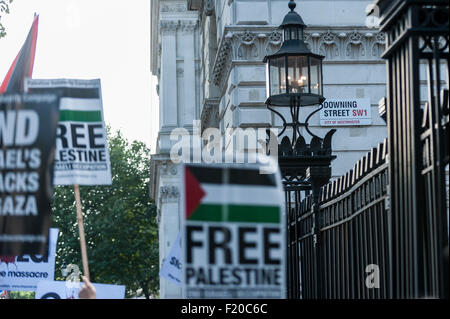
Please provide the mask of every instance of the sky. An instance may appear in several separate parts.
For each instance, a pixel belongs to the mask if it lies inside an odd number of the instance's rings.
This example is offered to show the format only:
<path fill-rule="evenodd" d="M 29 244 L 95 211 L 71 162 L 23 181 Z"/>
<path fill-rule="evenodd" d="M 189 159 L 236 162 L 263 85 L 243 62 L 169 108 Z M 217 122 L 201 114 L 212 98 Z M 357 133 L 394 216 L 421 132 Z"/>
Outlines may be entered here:
<path fill-rule="evenodd" d="M 120 129 L 127 139 L 143 141 L 154 150 L 155 128 L 150 127 L 151 116 L 158 116 L 155 112 L 155 81 L 150 72 L 150 0 L 134 0 L 130 1 L 112 0 L 14 0 L 10 7 L 10 15 L 3 15 L 2 22 L 6 29 L 7 37 L 0 39 L 0 82 L 2 81 L 25 40 L 33 21 L 34 13 L 39 14 L 39 30 L 33 78 L 38 79 L 66 78 L 79 79 L 101 79 L 105 122 L 115 130 Z"/>

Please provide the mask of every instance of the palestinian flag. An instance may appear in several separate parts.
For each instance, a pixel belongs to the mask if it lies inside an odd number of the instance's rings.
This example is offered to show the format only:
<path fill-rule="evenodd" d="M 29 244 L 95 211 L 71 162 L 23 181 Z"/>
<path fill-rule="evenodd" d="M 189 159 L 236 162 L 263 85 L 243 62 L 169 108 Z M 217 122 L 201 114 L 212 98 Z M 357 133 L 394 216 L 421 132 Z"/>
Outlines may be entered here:
<path fill-rule="evenodd" d="M 24 92 L 24 79 L 32 77 L 35 57 L 37 40 L 39 17 L 37 14 L 24 44 L 13 62 L 0 87 L 0 94 L 9 93 L 20 93 Z"/>
<path fill-rule="evenodd" d="M 259 168 L 242 168 L 207 166 L 196 166 L 191 164 L 184 167 L 185 189 L 185 217 L 187 221 L 215 222 L 260 223 L 280 224 L 281 220 L 281 210 L 282 194 L 276 184 L 276 174 L 260 174 Z"/>
<path fill-rule="evenodd" d="M 107 138 L 107 134 L 103 114 L 103 106 L 100 79 L 89 80 L 71 79 L 27 79 L 24 84 L 27 92 L 35 94 L 55 94 L 61 97 L 60 103 L 58 140 L 62 143 L 57 143 L 55 157 L 55 174 L 54 181 L 55 185 L 111 185 L 111 166 Z"/>
<path fill-rule="evenodd" d="M 83 80 L 57 79 L 47 80 L 36 79 L 26 81 L 26 86 L 27 92 L 37 94 L 57 94 L 61 96 L 60 113 L 60 122 L 66 122 L 103 123 L 103 118 L 100 85 L 100 80 Z"/>

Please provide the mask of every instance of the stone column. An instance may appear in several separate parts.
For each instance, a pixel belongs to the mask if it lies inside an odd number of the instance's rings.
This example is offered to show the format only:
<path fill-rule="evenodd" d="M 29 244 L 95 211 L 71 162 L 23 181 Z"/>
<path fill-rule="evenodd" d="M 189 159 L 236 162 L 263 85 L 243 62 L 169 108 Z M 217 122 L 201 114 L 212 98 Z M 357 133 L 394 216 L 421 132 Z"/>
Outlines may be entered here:
<path fill-rule="evenodd" d="M 197 20 L 180 20 L 180 26 L 182 33 L 182 41 L 183 49 L 182 49 L 184 60 L 184 98 L 182 108 L 183 119 L 181 125 L 185 127 L 191 127 L 194 119 L 198 118 L 196 111 L 196 93 L 195 52 L 195 31 L 197 28 Z"/>
<path fill-rule="evenodd" d="M 160 20 L 161 42 L 162 49 L 161 56 L 161 68 L 160 91 L 160 112 L 162 113 L 161 120 L 162 121 L 160 125 L 163 130 L 166 127 L 175 127 L 178 125 L 177 106 L 177 86 L 176 53 L 176 33 L 179 23 L 178 21 L 170 20 Z"/>

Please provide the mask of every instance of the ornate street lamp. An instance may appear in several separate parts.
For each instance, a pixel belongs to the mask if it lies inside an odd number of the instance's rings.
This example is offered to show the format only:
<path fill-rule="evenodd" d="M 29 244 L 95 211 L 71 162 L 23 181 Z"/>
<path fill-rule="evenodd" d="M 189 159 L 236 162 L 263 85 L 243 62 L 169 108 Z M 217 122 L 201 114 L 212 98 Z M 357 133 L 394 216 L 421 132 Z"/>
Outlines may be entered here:
<path fill-rule="evenodd" d="M 283 31 L 283 43 L 279 51 L 264 58 L 267 69 L 267 97 L 266 106 L 283 120 L 283 128 L 278 136 L 282 136 L 288 127 L 292 127 L 292 141 L 285 135 L 278 147 L 278 161 L 282 175 L 286 198 L 287 226 L 287 252 L 288 270 L 287 274 L 288 298 L 298 298 L 299 290 L 297 286 L 298 276 L 293 269 L 297 269 L 298 261 L 298 250 L 297 243 L 301 232 L 297 227 L 300 210 L 300 201 L 312 191 L 311 219 L 312 223 L 314 248 L 313 258 L 319 269 L 313 269 L 310 274 L 316 283 L 323 282 L 319 279 L 322 273 L 320 259 L 322 255 L 320 241 L 321 215 L 319 210 L 321 187 L 327 183 L 331 176 L 331 161 L 337 157 L 332 155 L 331 140 L 336 130 L 332 128 L 323 139 L 312 133 L 308 126 L 309 119 L 322 108 L 321 104 L 325 101 L 323 94 L 322 62 L 325 57 L 311 52 L 304 41 L 304 30 L 306 26 L 299 14 L 294 11 L 296 4 L 291 0 L 289 4 L 290 11 L 285 17 L 280 27 Z M 298 119 L 301 107 L 319 105 L 317 109 L 307 116 L 305 122 L 301 123 Z M 280 112 L 274 108 L 289 107 L 292 121 L 288 122 Z M 308 145 L 300 131 L 301 126 L 313 137 Z M 320 298 L 323 290 L 319 287 L 315 287 L 316 297 Z"/>
<path fill-rule="evenodd" d="M 320 105 L 326 100 L 323 96 L 323 86 L 322 63 L 324 56 L 312 53 L 304 41 L 304 30 L 306 26 L 299 14 L 293 10 L 297 7 L 295 1 L 291 0 L 288 5 L 290 9 L 279 28 L 283 31 L 283 42 L 281 48 L 273 54 L 265 57 L 267 82 L 267 97 L 266 104 L 269 109 L 280 117 L 283 122 L 283 128 L 279 135 L 283 134 L 288 127 L 292 127 L 292 140 L 285 136 L 279 146 L 279 162 L 281 171 L 285 180 L 285 185 L 298 186 L 305 190 L 313 184 L 322 185 L 328 182 L 331 175 L 330 163 L 336 157 L 331 155 L 331 138 L 335 131 L 331 130 L 323 139 L 312 133 L 308 124 L 309 119 L 322 108 L 321 107 L 311 113 L 302 124 L 299 120 L 300 108 L 307 106 Z M 292 119 L 289 123 L 282 114 L 274 108 L 289 107 Z M 302 126 L 313 137 L 308 145 L 300 132 Z M 313 170 L 317 178 L 313 182 L 312 177 Z"/>
<path fill-rule="evenodd" d="M 289 106 L 293 104 L 297 106 L 305 106 L 321 104 L 325 99 L 323 96 L 322 63 L 324 56 L 312 53 L 308 48 L 304 40 L 304 30 L 306 26 L 298 13 L 294 11 L 296 5 L 294 1 L 289 1 L 289 7 L 291 10 L 285 17 L 280 27 L 283 31 L 283 43 L 280 49 L 275 53 L 264 58 L 264 62 L 267 63 L 267 88 L 268 98 L 266 104 L 274 106 Z"/>

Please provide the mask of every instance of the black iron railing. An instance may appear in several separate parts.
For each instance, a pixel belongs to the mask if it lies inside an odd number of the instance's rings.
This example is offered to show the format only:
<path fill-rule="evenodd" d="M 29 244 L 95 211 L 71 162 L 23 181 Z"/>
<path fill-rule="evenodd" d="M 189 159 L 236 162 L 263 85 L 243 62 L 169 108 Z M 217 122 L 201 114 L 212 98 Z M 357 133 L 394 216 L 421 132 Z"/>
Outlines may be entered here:
<path fill-rule="evenodd" d="M 448 66 L 449 52 L 449 2 L 440 0 L 417 1 L 405 0 L 394 3 L 384 0 L 378 2 L 381 6 L 381 30 L 387 34 L 386 50 L 382 56 L 387 62 L 387 118 L 390 164 L 389 170 L 391 185 L 390 192 L 392 216 L 392 266 L 393 298 L 403 298 L 448 297 L 448 261 L 445 257 L 445 251 L 448 247 L 447 214 L 445 179 L 445 167 L 448 161 L 448 98 L 449 70 Z"/>
<path fill-rule="evenodd" d="M 386 49 L 382 57 L 387 60 L 387 96 L 383 103 L 389 138 L 366 154 L 346 175 L 324 186 L 330 176 L 331 142 L 305 144 L 303 140 L 296 143 L 294 149 L 288 139 L 280 144 L 279 156 L 286 194 L 287 222 L 287 285 L 289 298 L 449 298 L 448 257 L 448 187 L 445 182 L 445 168 L 449 163 L 449 64 L 449 3 L 443 0 L 377 0 L 381 20 L 381 31 L 386 33 Z M 302 148 L 320 150 L 316 145 L 324 145 L 330 160 L 324 166 L 303 156 Z"/>
<path fill-rule="evenodd" d="M 314 232 L 313 227 L 314 210 L 312 195 L 294 204 L 296 196 L 291 194 L 290 211 L 288 215 L 288 230 L 289 272 L 288 289 L 290 298 L 325 298 L 329 299 L 340 298 L 388 298 L 390 294 L 389 232 L 388 183 L 387 143 L 380 144 L 359 161 L 352 170 L 340 178 L 322 187 L 320 200 L 318 232 Z M 287 191 L 287 195 L 293 192 Z"/>

